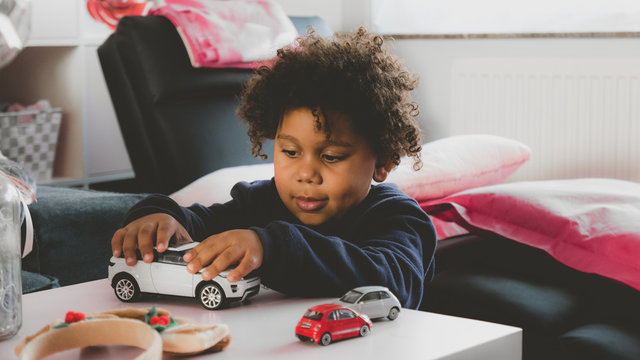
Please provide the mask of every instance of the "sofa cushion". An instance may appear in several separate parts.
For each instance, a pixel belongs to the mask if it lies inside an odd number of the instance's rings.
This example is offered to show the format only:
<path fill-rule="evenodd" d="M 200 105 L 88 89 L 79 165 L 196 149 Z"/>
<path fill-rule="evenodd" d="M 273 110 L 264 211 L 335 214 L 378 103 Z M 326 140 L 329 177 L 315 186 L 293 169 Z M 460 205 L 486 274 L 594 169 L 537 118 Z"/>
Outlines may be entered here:
<path fill-rule="evenodd" d="M 34 226 L 34 250 L 23 261 L 23 270 L 50 276 L 58 279 L 61 286 L 103 278 L 107 276 L 108 261 L 111 256 L 110 241 L 114 232 L 121 226 L 125 214 L 131 206 L 145 196 L 140 194 L 125 194 L 45 186 L 39 186 L 37 193 L 37 201 L 29 206 Z"/>
<path fill-rule="evenodd" d="M 22 293 L 25 294 L 42 290 L 45 290 L 60 287 L 58 279 L 53 277 L 31 272 L 22 270 L 21 274 L 22 282 Z"/>
<path fill-rule="evenodd" d="M 561 333 L 576 325 L 581 314 L 581 302 L 580 296 L 563 287 L 540 280 L 525 280 L 518 276 L 479 270 L 441 272 L 427 287 L 421 310 L 436 312 L 500 323 L 527 329 L 528 334 L 537 333 L 550 335 Z"/>

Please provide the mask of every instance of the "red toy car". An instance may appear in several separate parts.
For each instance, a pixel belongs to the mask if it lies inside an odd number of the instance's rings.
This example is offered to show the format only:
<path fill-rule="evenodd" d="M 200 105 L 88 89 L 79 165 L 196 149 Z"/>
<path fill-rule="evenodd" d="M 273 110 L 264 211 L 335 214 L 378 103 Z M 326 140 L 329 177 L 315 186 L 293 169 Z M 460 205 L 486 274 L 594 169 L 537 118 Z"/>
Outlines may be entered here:
<path fill-rule="evenodd" d="M 325 346 L 336 340 L 358 336 L 367 336 L 370 332 L 372 323 L 366 315 L 357 313 L 350 309 L 337 304 L 323 304 L 309 308 L 297 325 L 295 332 L 297 337 L 303 341 L 312 341 Z"/>

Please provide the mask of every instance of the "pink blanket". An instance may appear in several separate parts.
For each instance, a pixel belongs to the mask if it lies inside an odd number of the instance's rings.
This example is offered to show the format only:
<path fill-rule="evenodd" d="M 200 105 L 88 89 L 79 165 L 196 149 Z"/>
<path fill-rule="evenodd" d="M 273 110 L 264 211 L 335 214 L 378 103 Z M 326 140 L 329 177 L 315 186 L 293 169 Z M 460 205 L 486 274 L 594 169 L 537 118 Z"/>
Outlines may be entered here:
<path fill-rule="evenodd" d="M 422 202 L 423 209 L 433 217 L 443 222 L 451 222 L 470 230 L 480 229 L 490 231 L 516 241 L 544 250 L 561 262 L 580 271 L 597 274 L 614 279 L 640 290 L 640 183 L 613 179 L 577 179 L 517 182 L 474 188 L 444 198 Z"/>
<path fill-rule="evenodd" d="M 298 34 L 292 22 L 276 2 L 272 0 L 164 0 L 165 5 L 154 7 L 149 11 L 149 15 L 160 15 L 169 19 L 176 27 L 186 46 L 193 67 L 210 67 L 219 68 L 230 67 L 253 68 L 268 62 L 276 56 L 277 49 L 293 42 Z"/>

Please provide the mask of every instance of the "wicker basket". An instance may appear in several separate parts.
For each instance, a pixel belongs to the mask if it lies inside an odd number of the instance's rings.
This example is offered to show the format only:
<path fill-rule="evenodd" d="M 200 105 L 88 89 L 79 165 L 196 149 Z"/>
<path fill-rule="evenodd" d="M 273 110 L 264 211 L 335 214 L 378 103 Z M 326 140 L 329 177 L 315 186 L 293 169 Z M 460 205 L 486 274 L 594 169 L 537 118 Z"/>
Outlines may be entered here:
<path fill-rule="evenodd" d="M 34 110 L 0 113 L 0 150 L 4 156 L 23 165 L 32 175 L 37 183 L 45 183 L 50 181 L 52 177 L 56 148 L 62 115 L 60 107 L 48 110 Z"/>

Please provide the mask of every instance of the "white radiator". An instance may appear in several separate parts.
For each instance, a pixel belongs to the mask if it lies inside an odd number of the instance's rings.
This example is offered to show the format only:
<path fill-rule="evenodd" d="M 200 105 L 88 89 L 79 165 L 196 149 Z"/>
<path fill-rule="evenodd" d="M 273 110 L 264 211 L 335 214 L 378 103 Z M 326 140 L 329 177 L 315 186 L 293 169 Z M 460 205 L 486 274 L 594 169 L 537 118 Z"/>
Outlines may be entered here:
<path fill-rule="evenodd" d="M 504 58 L 462 59 L 453 61 L 450 134 L 488 133 L 513 138 L 531 146 L 532 159 L 513 175 L 510 180 L 532 180 L 589 177 L 609 177 L 640 182 L 640 60 L 620 59 L 523 59 Z"/>

